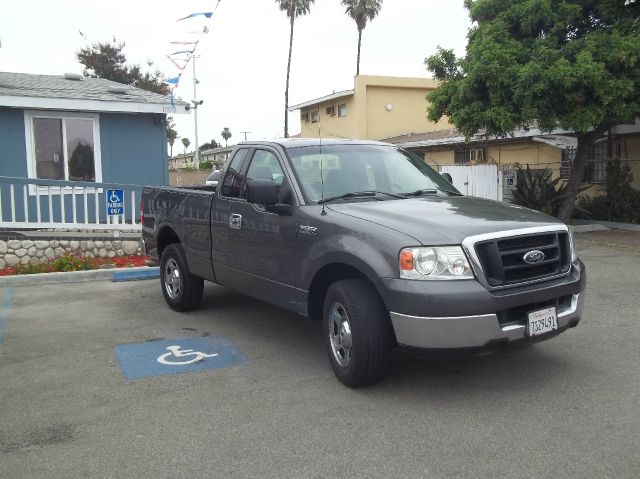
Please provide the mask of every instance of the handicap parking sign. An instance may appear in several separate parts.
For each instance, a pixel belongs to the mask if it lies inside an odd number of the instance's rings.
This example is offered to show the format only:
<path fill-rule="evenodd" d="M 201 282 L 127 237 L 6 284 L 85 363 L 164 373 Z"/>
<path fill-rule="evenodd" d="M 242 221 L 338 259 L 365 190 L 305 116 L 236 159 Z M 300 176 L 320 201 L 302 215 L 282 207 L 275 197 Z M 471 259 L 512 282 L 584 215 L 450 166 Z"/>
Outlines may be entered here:
<path fill-rule="evenodd" d="M 246 358 L 242 354 L 231 342 L 223 337 L 203 337 L 167 339 L 134 344 L 122 344 L 115 347 L 115 353 L 119 364 L 124 374 L 127 379 L 138 379 L 151 376 L 180 374 L 235 366 L 247 362 Z"/>
<path fill-rule="evenodd" d="M 124 215 L 124 209 L 125 205 L 124 196 L 124 191 L 121 189 L 106 189 L 106 197 L 107 215 L 112 216 L 120 215 Z"/>

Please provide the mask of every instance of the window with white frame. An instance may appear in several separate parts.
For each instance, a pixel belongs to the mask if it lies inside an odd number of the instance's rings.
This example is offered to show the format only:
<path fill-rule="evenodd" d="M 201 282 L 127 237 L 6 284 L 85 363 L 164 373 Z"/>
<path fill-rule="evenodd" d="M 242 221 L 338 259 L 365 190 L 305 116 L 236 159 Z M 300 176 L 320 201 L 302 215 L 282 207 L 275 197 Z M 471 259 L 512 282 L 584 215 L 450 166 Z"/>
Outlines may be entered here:
<path fill-rule="evenodd" d="M 90 182 L 101 181 L 98 114 L 51 112 L 25 112 L 25 119 L 29 178 L 75 181 L 86 181 Z"/>
<path fill-rule="evenodd" d="M 319 114 L 318 110 L 315 110 L 310 112 L 310 116 L 312 124 L 313 123 L 318 123 L 319 121 Z"/>
<path fill-rule="evenodd" d="M 347 114 L 347 107 L 346 103 L 344 103 L 338 105 L 338 117 L 345 117 Z"/>

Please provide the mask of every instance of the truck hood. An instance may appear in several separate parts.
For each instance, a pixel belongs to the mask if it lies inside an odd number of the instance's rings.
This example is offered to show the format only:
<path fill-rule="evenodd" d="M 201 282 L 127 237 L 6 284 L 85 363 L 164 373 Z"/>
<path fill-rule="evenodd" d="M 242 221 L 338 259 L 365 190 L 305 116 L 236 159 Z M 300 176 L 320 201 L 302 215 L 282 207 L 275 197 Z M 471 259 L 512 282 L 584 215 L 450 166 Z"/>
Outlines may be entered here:
<path fill-rule="evenodd" d="M 333 211 L 377 224 L 411 236 L 423 245 L 458 244 L 466 237 L 479 234 L 539 226 L 563 224 L 551 216 L 526 208 L 494 201 L 467 196 L 452 196 L 450 197 L 427 197 L 393 200 L 357 202 L 326 205 Z"/>

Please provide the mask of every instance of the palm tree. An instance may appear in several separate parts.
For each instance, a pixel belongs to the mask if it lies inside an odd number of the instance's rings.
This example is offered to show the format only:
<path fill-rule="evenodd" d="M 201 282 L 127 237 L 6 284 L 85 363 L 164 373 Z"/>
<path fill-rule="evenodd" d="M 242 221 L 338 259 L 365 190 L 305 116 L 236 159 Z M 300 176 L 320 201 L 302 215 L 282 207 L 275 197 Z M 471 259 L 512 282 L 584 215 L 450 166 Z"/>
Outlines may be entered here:
<path fill-rule="evenodd" d="M 288 139 L 288 101 L 289 83 L 291 60 L 293 37 L 294 24 L 295 18 L 309 13 L 310 7 L 314 0 L 276 0 L 276 3 L 279 4 L 280 10 L 285 12 L 290 21 L 290 35 L 288 61 L 287 69 L 285 93 L 284 122 L 284 137 Z"/>
<path fill-rule="evenodd" d="M 190 145 L 190 141 L 188 138 L 184 137 L 181 140 L 182 143 L 184 147 L 184 152 L 186 156 L 186 151 L 189 145 Z"/>
<path fill-rule="evenodd" d="M 346 7 L 345 13 L 349 15 L 356 23 L 358 31 L 357 67 L 356 72 L 357 77 L 359 74 L 359 68 L 362 32 L 366 26 L 367 22 L 372 21 L 378 14 L 381 9 L 382 4 L 382 0 L 341 0 L 342 5 Z"/>
<path fill-rule="evenodd" d="M 229 128 L 227 127 L 226 127 L 222 130 L 221 135 L 222 137 L 225 141 L 225 146 L 227 146 L 228 139 L 232 137 L 232 134 Z"/>

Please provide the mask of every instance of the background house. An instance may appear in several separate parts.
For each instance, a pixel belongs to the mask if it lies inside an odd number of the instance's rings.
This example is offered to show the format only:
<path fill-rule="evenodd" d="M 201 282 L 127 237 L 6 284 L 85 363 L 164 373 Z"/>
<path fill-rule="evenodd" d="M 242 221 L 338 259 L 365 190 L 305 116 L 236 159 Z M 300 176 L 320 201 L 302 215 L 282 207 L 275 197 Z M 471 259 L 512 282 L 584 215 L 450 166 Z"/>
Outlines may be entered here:
<path fill-rule="evenodd" d="M 291 106 L 288 111 L 300 110 L 301 120 L 301 137 L 330 137 L 368 139 L 375 140 L 409 133 L 442 129 L 448 127 L 448 119 L 442 119 L 438 124 L 426 120 L 426 95 L 437 87 L 437 83 L 434 79 L 420 78 L 359 75 L 355 77 L 353 90 L 337 92 L 312 100 Z"/>
<path fill-rule="evenodd" d="M 0 176 L 76 181 L 115 182 L 142 184 L 167 184 L 168 176 L 166 130 L 166 113 L 185 113 L 185 103 L 176 100 L 173 107 L 165 96 L 107 80 L 82 77 L 74 74 L 59 76 L 0 72 L 0 172 Z"/>
<path fill-rule="evenodd" d="M 451 127 L 443 130 L 415 133 L 382 139 L 410 150 L 424 158 L 426 162 L 440 170 L 452 165 L 464 166 L 485 165 L 495 165 L 497 171 L 507 172 L 513 179 L 516 164 L 535 170 L 550 169 L 555 177 L 570 178 L 577 141 L 572 132 L 558 129 L 550 133 L 542 132 L 536 127 L 515 131 L 503 137 L 479 134 L 467 139 L 455 128 Z M 614 126 L 611 131 L 611 143 L 607 134 L 603 136 L 592 150 L 585 174 L 585 182 L 593 186 L 586 194 L 597 194 L 601 191 L 597 187 L 606 183 L 608 161 L 619 160 L 630 167 L 634 177 L 633 186 L 640 189 L 640 119 L 634 124 Z M 505 196 L 515 184 L 504 183 Z"/>
<path fill-rule="evenodd" d="M 168 185 L 168 171 L 166 129 L 166 114 L 187 113 L 186 103 L 176 100 L 171 104 L 169 97 L 103 79 L 87 78 L 74 74 L 59 76 L 0 72 L 0 226 L 29 227 L 57 223 L 102 223 L 106 221 L 104 190 L 95 187 L 107 184 L 133 185 L 128 189 L 134 192 L 139 185 Z M 128 198 L 127 220 L 135 218 L 137 205 Z"/>
<path fill-rule="evenodd" d="M 227 146 L 213 149 L 201 150 L 200 153 L 200 162 L 210 161 L 214 165 L 213 169 L 221 169 L 228 158 L 233 146 Z M 187 167 L 194 167 L 195 163 L 194 158 L 196 153 L 192 152 L 183 154 L 179 154 L 169 158 L 169 170 L 178 170 Z"/>

